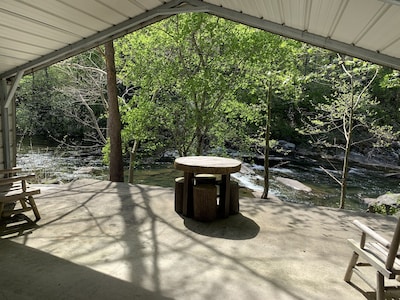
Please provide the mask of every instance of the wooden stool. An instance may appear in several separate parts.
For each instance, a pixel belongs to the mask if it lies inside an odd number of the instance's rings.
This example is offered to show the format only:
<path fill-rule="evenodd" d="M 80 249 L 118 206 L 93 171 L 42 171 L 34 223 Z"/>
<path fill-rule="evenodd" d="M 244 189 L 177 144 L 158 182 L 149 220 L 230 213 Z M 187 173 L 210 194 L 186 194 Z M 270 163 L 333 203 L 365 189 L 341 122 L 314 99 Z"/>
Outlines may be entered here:
<path fill-rule="evenodd" d="M 212 174 L 196 174 L 195 177 L 195 183 L 196 185 L 201 184 L 215 184 L 216 182 L 216 176 Z"/>
<path fill-rule="evenodd" d="M 175 211 L 180 214 L 183 212 L 183 200 L 184 182 L 184 177 L 177 177 L 175 180 Z"/>
<path fill-rule="evenodd" d="M 216 219 L 217 215 L 217 189 L 216 185 L 208 184 L 195 185 L 193 189 L 194 207 L 194 219 L 201 221 L 212 221 Z"/>
<path fill-rule="evenodd" d="M 238 182 L 234 181 L 231 181 L 230 184 L 230 213 L 231 215 L 238 214 L 239 212 L 239 186 Z"/>

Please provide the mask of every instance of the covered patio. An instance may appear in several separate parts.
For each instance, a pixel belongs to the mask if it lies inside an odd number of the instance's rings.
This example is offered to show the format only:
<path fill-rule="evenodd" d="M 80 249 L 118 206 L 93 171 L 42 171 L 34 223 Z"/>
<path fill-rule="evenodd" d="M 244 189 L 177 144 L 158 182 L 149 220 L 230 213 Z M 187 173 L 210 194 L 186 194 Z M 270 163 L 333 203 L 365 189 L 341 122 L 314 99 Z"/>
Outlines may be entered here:
<path fill-rule="evenodd" d="M 86 179 L 63 185 L 41 186 L 42 194 L 36 198 L 42 217 L 37 226 L 3 236 L 0 240 L 1 257 L 0 262 L 1 299 L 275 299 L 374 299 L 373 290 L 355 276 L 353 287 L 342 280 L 352 251 L 346 242 L 347 237 L 358 239 L 360 234 L 350 223 L 356 218 L 373 227 L 384 235 L 393 232 L 396 221 L 394 217 L 282 202 L 278 199 L 241 198 L 241 213 L 212 223 L 204 223 L 184 218 L 174 212 L 174 196 L 173 189 L 142 185 L 133 185 Z"/>
<path fill-rule="evenodd" d="M 343 277 L 352 252 L 346 243 L 346 238 L 358 238 L 359 234 L 350 222 L 356 218 L 373 227 L 384 235 L 393 232 L 396 218 L 321 207 L 284 203 L 277 199 L 240 198 L 240 214 L 211 223 L 203 223 L 183 218 L 174 212 L 174 197 L 172 189 L 88 180 L 80 180 L 66 185 L 40 186 L 42 193 L 36 197 L 42 219 L 36 224 L 29 224 L 21 231 L 5 228 L 0 239 L 0 299 L 278 299 L 373 299 L 374 295 L 369 287 L 354 277 L 355 287 L 345 283 Z M 195 0 L 132 0 L 128 1 L 84 0 L 7 1 L 0 2 L 0 170 L 16 166 L 15 95 L 19 82 L 24 75 L 52 64 L 175 14 L 189 12 L 205 12 L 318 46 L 357 57 L 400 70 L 400 8 L 398 0 L 295 1 Z"/>

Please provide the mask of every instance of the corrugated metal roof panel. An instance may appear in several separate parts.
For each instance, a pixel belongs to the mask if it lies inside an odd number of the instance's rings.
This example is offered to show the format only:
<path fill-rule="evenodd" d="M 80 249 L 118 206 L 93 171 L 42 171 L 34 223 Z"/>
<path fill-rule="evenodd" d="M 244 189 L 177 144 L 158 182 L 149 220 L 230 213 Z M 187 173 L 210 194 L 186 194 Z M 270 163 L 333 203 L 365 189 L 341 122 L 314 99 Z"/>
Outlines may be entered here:
<path fill-rule="evenodd" d="M 386 48 L 385 52 L 389 55 L 394 56 L 392 57 L 396 57 L 396 54 L 397 56 L 400 48 L 400 40 L 398 40 L 392 44 L 388 47 Z"/>
<path fill-rule="evenodd" d="M 114 25 L 105 18 L 101 19 L 100 17 L 94 15 L 94 12 L 89 13 L 84 11 L 84 9 L 78 9 L 64 3 L 58 0 L 37 0 L 33 1 L 29 0 L 23 0 L 24 3 L 30 6 L 48 13 L 60 19 L 65 19 L 80 26 L 81 27 L 90 29 L 96 32 L 102 29 L 104 29 L 112 25 Z M 85 1 L 80 1 L 81 3 L 85 3 Z"/>
<path fill-rule="evenodd" d="M 21 19 L 25 19 L 32 20 L 40 24 L 46 24 L 55 28 L 58 28 L 62 30 L 76 34 L 81 33 L 80 36 L 85 36 L 93 34 L 96 32 L 95 30 L 86 28 L 79 25 L 71 21 L 66 18 L 61 18 L 55 15 L 36 8 L 20 2 L 12 1 L 3 1 L 0 6 L 0 11 L 6 12 L 17 16 Z"/>
<path fill-rule="evenodd" d="M 341 11 L 342 4 L 341 1 L 333 1 L 317 0 L 313 0 L 312 3 L 309 14 L 309 26 L 305 29 L 312 33 L 323 36 L 329 36 L 331 33 L 333 25 L 339 17 L 337 12 Z"/>
<path fill-rule="evenodd" d="M 260 18 L 281 24 L 285 22 L 283 13 L 282 8 L 282 4 L 280 0 L 262 1 L 246 1 L 238 0 L 233 7 L 231 1 L 227 0 L 228 1 L 220 1 L 222 6 L 240 12 Z M 214 1 L 210 1 L 211 3 L 216 2 Z"/>
<path fill-rule="evenodd" d="M 306 0 L 296 1 L 286 0 L 282 0 L 281 3 L 282 8 L 284 15 L 284 24 L 287 26 L 297 28 L 304 30 L 305 18 L 306 14 L 305 14 L 307 6 L 307 2 Z"/>
<path fill-rule="evenodd" d="M 394 42 L 400 38 L 400 7 L 396 6 L 397 7 L 392 6 L 391 9 L 386 10 L 385 13 L 380 16 L 365 33 L 363 37 L 359 40 L 358 44 L 363 47 L 376 47 L 375 49 L 381 52 L 386 52 L 387 48 Z"/>
<path fill-rule="evenodd" d="M 15 52 L 22 52 L 31 55 L 31 54 L 37 57 L 45 54 L 50 50 L 45 48 L 36 46 L 30 45 L 26 43 L 23 43 L 19 41 L 11 40 L 10 39 L 4 40 L 0 35 L 0 39 L 4 41 L 4 43 L 0 45 L 0 49 L 9 49 Z"/>
<path fill-rule="evenodd" d="M 127 19 L 127 16 L 123 15 L 118 12 L 111 6 L 109 6 L 94 0 L 69 0 L 64 2 L 65 5 L 95 19 L 99 20 L 104 22 L 104 29 L 110 25 L 115 25 Z M 96 28 L 102 28 L 100 26 Z"/>
<path fill-rule="evenodd" d="M 18 51 L 16 51 L 13 49 L 5 48 L 1 48 L 0 46 L 0 56 L 4 56 L 18 60 L 26 62 L 34 59 L 38 56 L 37 55 L 30 53 Z"/>
<path fill-rule="evenodd" d="M 143 7 L 147 10 L 153 9 L 167 2 L 172 2 L 172 1 L 154 0 L 130 0 L 130 2 L 139 4 L 139 5 Z"/>
<path fill-rule="evenodd" d="M 199 8 L 214 14 L 323 47 L 357 56 L 400 69 L 400 6 L 392 5 L 381 0 L 32 0 L 1 0 L 0 5 L 0 78 L 11 76 L 19 70 L 37 68 L 95 46 L 111 37 L 118 36 L 179 11 L 188 11 Z"/>
<path fill-rule="evenodd" d="M 28 27 L 21 27 L 17 28 L 8 26 L 0 25 L 0 35 L 2 39 L 1 45 L 7 45 L 7 39 L 12 40 L 16 38 L 21 41 L 27 44 L 38 46 L 42 45 L 48 49 L 57 49 L 65 46 L 67 43 L 44 36 L 41 31 L 34 32 L 30 31 Z"/>
<path fill-rule="evenodd" d="M 148 9 L 142 5 L 131 1 L 111 0 L 100 0 L 98 1 L 112 9 L 113 9 L 122 15 L 123 15 L 128 18 L 134 15 L 145 12 Z"/>
<path fill-rule="evenodd" d="M 376 1 L 370 1 L 366 3 L 364 0 L 353 0 L 347 4 L 346 8 L 343 12 L 340 21 L 332 34 L 332 38 L 339 39 L 345 42 L 357 44 L 362 36 L 373 26 L 376 20 L 380 18 L 383 12 L 387 10 L 390 7 L 382 2 Z M 362 7 L 362 17 L 359 17 L 360 13 L 359 12 L 361 5 Z"/>
<path fill-rule="evenodd" d="M 229 7 L 229 8 L 238 12 L 247 12 L 244 10 L 244 6 L 250 4 L 247 2 L 248 3 L 241 1 L 243 0 L 225 0 L 223 1 L 217 1 L 221 3 L 217 5 L 219 5 L 225 7 Z M 216 1 L 211 1 L 211 3 L 214 3 Z"/>
<path fill-rule="evenodd" d="M 400 69 L 400 49 L 395 49 L 394 44 L 398 45 L 400 30 L 400 6 L 390 4 L 382 0 L 266 0 L 240 1 L 233 1 L 221 0 L 217 1 L 211 0 L 205 0 L 208 2 L 249 15 L 270 21 L 276 25 L 269 24 L 261 25 L 257 22 L 258 27 L 277 33 L 308 42 L 337 51 L 343 50 L 343 52 L 355 56 L 362 52 L 359 56 L 380 63 Z M 252 19 L 249 24 L 256 23 Z M 278 28 L 280 23 L 283 28 Z"/>
<path fill-rule="evenodd" d="M 4 27 L 18 30 L 18 29 L 22 32 L 30 33 L 37 36 L 41 36 L 52 40 L 61 42 L 61 43 L 65 44 L 65 41 L 71 40 L 72 41 L 83 37 L 71 32 L 69 32 L 61 29 L 39 21 L 26 18 L 21 19 L 18 15 L 13 15 L 4 11 L 0 11 L 0 26 Z"/>

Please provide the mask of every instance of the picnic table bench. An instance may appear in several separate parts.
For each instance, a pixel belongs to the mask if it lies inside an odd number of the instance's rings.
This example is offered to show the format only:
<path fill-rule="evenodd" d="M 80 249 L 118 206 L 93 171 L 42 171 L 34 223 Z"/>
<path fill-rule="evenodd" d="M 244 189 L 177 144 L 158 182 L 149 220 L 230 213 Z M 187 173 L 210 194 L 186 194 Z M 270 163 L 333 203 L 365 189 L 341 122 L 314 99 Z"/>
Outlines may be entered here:
<path fill-rule="evenodd" d="M 0 170 L 0 187 L 0 219 L 7 218 L 17 214 L 32 210 L 35 216 L 35 221 L 40 220 L 40 215 L 33 197 L 33 195 L 40 194 L 40 189 L 28 186 L 28 181 L 35 178 L 35 174 L 18 175 L 22 168 L 16 168 Z"/>

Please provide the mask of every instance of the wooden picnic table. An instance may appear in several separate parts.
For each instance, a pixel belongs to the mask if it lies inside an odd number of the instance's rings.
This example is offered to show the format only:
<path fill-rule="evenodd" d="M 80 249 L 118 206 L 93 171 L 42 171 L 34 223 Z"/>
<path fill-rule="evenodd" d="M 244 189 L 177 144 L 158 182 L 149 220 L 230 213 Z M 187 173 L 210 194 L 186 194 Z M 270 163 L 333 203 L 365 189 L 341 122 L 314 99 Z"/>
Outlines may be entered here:
<path fill-rule="evenodd" d="M 230 210 L 230 174 L 237 172 L 241 169 L 241 161 L 229 158 L 212 156 L 188 156 L 186 157 L 181 157 L 176 159 L 174 163 L 175 168 L 184 172 L 183 210 L 182 214 L 189 217 L 193 217 L 193 196 L 194 178 L 195 174 L 217 174 L 221 175 L 220 192 L 220 200 L 219 207 L 221 216 L 228 217 Z"/>

